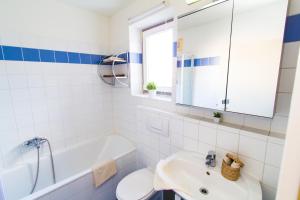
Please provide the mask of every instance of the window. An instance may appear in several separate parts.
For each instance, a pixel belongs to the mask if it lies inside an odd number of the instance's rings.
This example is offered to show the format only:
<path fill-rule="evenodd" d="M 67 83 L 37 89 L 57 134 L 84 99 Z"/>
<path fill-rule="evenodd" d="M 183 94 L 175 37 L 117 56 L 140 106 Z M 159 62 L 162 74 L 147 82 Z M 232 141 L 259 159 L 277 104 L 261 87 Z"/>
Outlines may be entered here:
<path fill-rule="evenodd" d="M 144 88 L 147 83 L 152 81 L 156 83 L 158 92 L 171 93 L 172 89 L 172 84 L 173 62 L 173 29 L 170 24 L 161 25 L 151 29 L 143 32 L 143 54 L 144 64 L 143 68 L 144 74 Z"/>

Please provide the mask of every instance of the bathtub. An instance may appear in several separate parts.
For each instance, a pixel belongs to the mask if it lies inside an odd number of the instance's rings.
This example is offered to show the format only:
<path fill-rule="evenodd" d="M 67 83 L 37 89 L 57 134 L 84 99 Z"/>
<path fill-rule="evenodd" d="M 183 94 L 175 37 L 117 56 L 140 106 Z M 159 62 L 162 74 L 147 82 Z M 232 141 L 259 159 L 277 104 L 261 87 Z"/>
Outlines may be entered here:
<path fill-rule="evenodd" d="M 57 183 L 53 185 L 52 178 L 50 156 L 41 157 L 40 172 L 39 180 L 34 194 L 28 195 L 32 186 L 36 165 L 36 159 L 7 170 L 0 172 L 0 200 L 18 200 L 16 199 L 29 200 L 35 199 L 44 200 L 115 200 L 115 190 L 118 182 L 125 176 L 133 171 L 137 169 L 136 158 L 136 149 L 130 142 L 121 136 L 111 135 L 91 141 L 88 141 L 54 153 L 54 159 Z M 92 179 L 91 166 L 98 162 L 104 161 L 108 159 L 112 159 L 116 160 L 118 172 L 115 176 L 98 188 L 94 188 Z"/>

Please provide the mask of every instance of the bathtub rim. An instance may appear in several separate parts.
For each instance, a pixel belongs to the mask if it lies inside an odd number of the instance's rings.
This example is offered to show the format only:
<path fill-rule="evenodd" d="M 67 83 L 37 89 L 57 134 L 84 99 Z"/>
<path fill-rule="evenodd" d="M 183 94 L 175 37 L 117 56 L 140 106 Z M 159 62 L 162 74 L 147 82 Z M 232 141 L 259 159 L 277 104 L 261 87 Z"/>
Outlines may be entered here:
<path fill-rule="evenodd" d="M 49 193 L 53 192 L 66 185 L 70 183 L 74 182 L 79 179 L 92 172 L 91 165 L 90 168 L 82 170 L 82 171 L 76 174 L 62 180 L 58 182 L 40 190 L 30 195 L 28 195 L 20 199 L 21 200 L 34 200 L 46 195 Z M 112 159 L 116 161 L 129 154 L 137 150 L 136 146 L 129 140 L 127 138 L 120 135 L 112 134 L 106 136 L 102 137 L 97 137 L 96 141 L 97 140 L 104 138 L 105 138 L 107 142 L 110 137 L 118 137 L 123 139 L 127 141 L 131 146 L 129 150 L 114 157 Z M 60 153 L 66 152 L 69 150 L 77 148 L 84 145 L 95 141 L 95 139 L 92 139 L 76 144 L 67 148 L 59 150 L 53 154 L 56 155 Z M 27 163 L 28 162 L 24 163 L 23 163 L 16 166 L 14 167 L 19 167 L 22 165 L 26 165 Z M 0 184 L 2 184 L 1 179 L 0 180 Z M 104 142 L 105 146 L 106 142 Z"/>

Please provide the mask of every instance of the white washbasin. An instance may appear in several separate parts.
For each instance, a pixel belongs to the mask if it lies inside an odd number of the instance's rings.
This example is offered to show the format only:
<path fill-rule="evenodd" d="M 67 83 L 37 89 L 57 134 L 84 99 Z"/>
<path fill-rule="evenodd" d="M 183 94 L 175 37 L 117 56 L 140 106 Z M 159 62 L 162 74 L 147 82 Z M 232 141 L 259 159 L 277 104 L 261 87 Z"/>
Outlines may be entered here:
<path fill-rule="evenodd" d="M 188 152 L 179 152 L 158 163 L 156 171 L 158 178 L 186 200 L 262 200 L 262 196 L 261 187 L 259 181 L 245 175 L 241 176 L 238 181 L 233 182 L 226 179 L 221 175 L 221 171 L 219 167 L 211 168 L 207 168 L 204 159 L 196 153 Z M 202 193 L 200 192 L 201 188 L 206 190 L 207 194 Z"/>

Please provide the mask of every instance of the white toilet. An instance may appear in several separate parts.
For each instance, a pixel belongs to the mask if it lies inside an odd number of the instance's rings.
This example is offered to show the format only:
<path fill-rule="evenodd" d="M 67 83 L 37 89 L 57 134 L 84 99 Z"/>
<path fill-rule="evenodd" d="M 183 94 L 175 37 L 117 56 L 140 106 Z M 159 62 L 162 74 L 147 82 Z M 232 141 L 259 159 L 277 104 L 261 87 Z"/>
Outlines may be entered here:
<path fill-rule="evenodd" d="M 154 174 L 150 170 L 145 168 L 145 169 L 138 170 L 128 175 L 121 180 L 118 185 L 116 191 L 116 195 L 118 200 L 148 200 L 155 192 L 153 186 L 153 182 Z"/>

